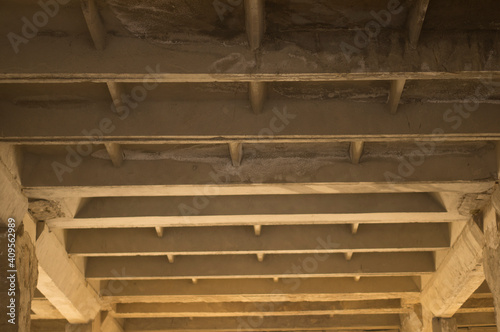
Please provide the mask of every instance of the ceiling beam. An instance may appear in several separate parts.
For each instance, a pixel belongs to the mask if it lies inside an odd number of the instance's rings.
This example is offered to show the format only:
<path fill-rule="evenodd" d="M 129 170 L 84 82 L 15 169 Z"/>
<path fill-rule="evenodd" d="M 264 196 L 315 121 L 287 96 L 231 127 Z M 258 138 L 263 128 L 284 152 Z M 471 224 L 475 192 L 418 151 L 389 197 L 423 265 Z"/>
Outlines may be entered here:
<path fill-rule="evenodd" d="M 229 302 L 282 302 L 343 301 L 381 299 L 398 299 L 406 297 L 416 297 L 420 294 L 420 290 L 412 277 L 366 277 L 357 282 L 350 278 L 308 278 L 302 279 L 294 278 L 290 279 L 284 278 L 275 283 L 271 278 L 261 279 L 238 279 L 214 280 L 210 279 L 202 280 L 194 286 L 190 280 L 137 280 L 133 281 L 117 280 L 105 281 L 101 283 L 101 294 L 104 301 L 108 303 L 126 303 L 147 302 L 151 303 L 164 302 L 181 302 L 185 303 L 202 302 L 210 303 Z M 104 291 L 115 286 L 120 282 L 124 289 L 119 293 L 113 294 Z"/>
<path fill-rule="evenodd" d="M 266 317 L 260 320 L 256 320 L 261 324 L 255 324 L 254 320 L 229 317 L 219 318 L 195 318 L 197 319 L 181 318 L 172 319 L 166 318 L 136 319 L 126 319 L 124 325 L 126 331 L 207 331 L 215 331 L 234 332 L 243 330 L 262 331 L 279 331 L 286 329 L 287 331 L 316 330 L 324 331 L 325 330 L 358 329 L 362 330 L 383 329 L 399 329 L 399 316 L 388 314 L 386 315 L 337 315 L 333 317 L 326 316 L 319 319 L 317 317 L 299 316 L 292 319 L 289 317 Z"/>
<path fill-rule="evenodd" d="M 52 232 L 45 228 L 38 238 L 35 245 L 38 262 L 38 283 L 37 287 L 40 291 L 61 314 L 66 318 L 68 322 L 76 324 L 84 324 L 94 319 L 100 309 L 99 299 L 93 290 L 89 287 L 83 275 L 73 261 L 69 259 L 63 246 Z"/>
<path fill-rule="evenodd" d="M 93 42 L 96 49 L 101 51 L 105 49 L 106 43 L 106 31 L 103 24 L 101 19 L 99 13 L 97 6 L 94 0 L 81 0 L 81 5 L 85 20 Z"/>
<path fill-rule="evenodd" d="M 220 279 L 270 278 L 276 277 L 293 278 L 303 278 L 371 276 L 414 276 L 431 274 L 435 270 L 433 254 L 427 252 L 417 253 L 411 252 L 400 253 L 361 253 L 353 256 L 350 261 L 346 261 L 343 254 L 313 255 L 302 254 L 292 255 L 267 255 L 264 261 L 260 262 L 252 255 L 200 256 L 178 257 L 172 265 L 163 256 L 123 257 L 88 257 L 85 275 L 87 279 L 99 279 L 103 280 L 118 279 L 128 280 L 157 279 Z M 124 271 L 121 275 L 117 276 L 116 271 Z"/>
<path fill-rule="evenodd" d="M 349 154 L 352 163 L 355 164 L 359 164 L 360 159 L 363 152 L 364 142 L 362 141 L 352 141 L 351 143 L 350 141 Z"/>
<path fill-rule="evenodd" d="M 356 234 L 352 234 L 350 229 L 344 225 L 270 226 L 257 238 L 250 227 L 235 227 L 171 228 L 161 239 L 148 229 L 101 229 L 67 230 L 67 250 L 70 255 L 87 256 L 120 256 L 153 255 L 164 256 L 169 254 L 176 255 L 205 255 L 266 254 L 312 254 L 316 253 L 369 252 L 431 251 L 449 248 L 448 223 L 407 223 L 403 224 L 367 224 Z"/>
<path fill-rule="evenodd" d="M 405 301 L 402 301 L 403 306 L 409 311 L 400 315 L 401 327 L 400 332 L 432 332 L 432 314 L 424 307 L 418 303 L 405 303 Z"/>
<path fill-rule="evenodd" d="M 137 106 L 133 121 L 109 113 L 109 103 L 103 102 L 66 107 L 54 107 L 49 110 L 37 107 L 24 107 L 6 102 L 0 103 L 2 110 L 0 117 L 2 131 L 0 141 L 19 144 L 57 144 L 62 145 L 100 143 L 159 144 L 173 143 L 186 144 L 209 144 L 237 142 L 244 143 L 305 143 L 362 141 L 367 142 L 424 141 L 438 143 L 452 141 L 491 141 L 500 139 L 500 128 L 496 125 L 500 120 L 497 104 L 482 104 L 472 112 L 463 109 L 462 115 L 453 111 L 455 104 L 406 104 L 401 106 L 397 114 L 387 112 L 385 103 L 358 103 L 332 100 L 316 102 L 313 113 L 310 109 L 310 102 L 298 100 L 265 105 L 263 114 L 257 116 L 248 110 L 248 106 L 245 101 L 169 102 L 142 102 Z M 33 121 L 26 122 L 27 117 Z M 56 121 L 59 125 L 53 126 Z"/>
<path fill-rule="evenodd" d="M 122 318 L 144 318 L 167 317 L 234 317 L 257 316 L 287 316 L 328 315 L 349 315 L 372 314 L 398 314 L 408 311 L 402 308 L 398 299 L 383 300 L 318 302 L 254 303 L 235 302 L 217 303 L 206 303 L 202 302 L 194 303 L 125 303 L 116 305 L 114 316 Z"/>
<path fill-rule="evenodd" d="M 123 104 L 122 97 L 125 93 L 124 85 L 119 83 L 113 82 L 107 82 L 107 86 L 112 100 L 115 112 L 121 116 L 123 116 L 122 108 Z M 123 161 L 124 155 L 120 144 L 110 142 L 112 143 L 105 143 L 105 147 L 110 157 L 112 162 L 115 167 L 120 167 Z"/>

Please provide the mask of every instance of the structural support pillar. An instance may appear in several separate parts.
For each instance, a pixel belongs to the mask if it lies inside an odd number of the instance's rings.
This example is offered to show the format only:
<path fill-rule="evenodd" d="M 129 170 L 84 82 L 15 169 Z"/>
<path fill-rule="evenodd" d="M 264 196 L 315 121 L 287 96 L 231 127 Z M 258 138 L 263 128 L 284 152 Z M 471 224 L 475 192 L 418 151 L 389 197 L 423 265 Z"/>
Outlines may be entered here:
<path fill-rule="evenodd" d="M 498 187 L 496 189 L 492 196 L 492 204 L 487 207 L 483 215 L 483 224 L 486 244 L 484 248 L 484 271 L 485 277 L 492 294 L 495 306 L 497 330 L 500 331 L 500 216 L 500 192 Z"/>

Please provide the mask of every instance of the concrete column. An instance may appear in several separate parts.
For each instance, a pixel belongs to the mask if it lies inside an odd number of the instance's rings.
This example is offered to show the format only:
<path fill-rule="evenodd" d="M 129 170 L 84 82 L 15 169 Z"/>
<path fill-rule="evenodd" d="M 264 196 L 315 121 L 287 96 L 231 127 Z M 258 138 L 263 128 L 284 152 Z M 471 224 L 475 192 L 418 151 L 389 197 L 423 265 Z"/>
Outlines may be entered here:
<path fill-rule="evenodd" d="M 433 324 L 432 322 L 433 332 L 456 332 L 458 331 L 456 321 L 454 318 L 433 318 Z"/>

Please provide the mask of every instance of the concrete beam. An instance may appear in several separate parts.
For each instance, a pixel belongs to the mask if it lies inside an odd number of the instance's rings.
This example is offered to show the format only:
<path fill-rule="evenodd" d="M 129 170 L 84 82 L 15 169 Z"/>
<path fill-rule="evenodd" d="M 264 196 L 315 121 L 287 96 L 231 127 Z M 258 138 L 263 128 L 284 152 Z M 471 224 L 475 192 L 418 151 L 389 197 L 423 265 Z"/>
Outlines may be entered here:
<path fill-rule="evenodd" d="M 119 318 L 115 317 L 114 313 L 108 313 L 101 325 L 101 328 L 102 332 L 124 332 L 123 325 L 123 320 Z"/>
<path fill-rule="evenodd" d="M 117 286 L 118 280 L 112 280 L 101 283 L 101 291 L 104 301 L 108 303 L 129 303 L 146 302 L 153 303 L 178 302 L 189 303 L 204 302 L 208 303 L 231 302 L 243 302 L 247 303 L 260 302 L 312 302 L 366 300 L 383 299 L 396 299 L 419 296 L 420 290 L 412 277 L 366 277 L 357 282 L 350 278 L 336 278 L 334 283 L 331 278 L 308 278 L 304 279 L 292 278 L 284 278 L 275 283 L 271 278 L 261 279 L 252 279 L 202 280 L 194 286 L 189 280 L 137 280 L 122 281 L 122 291 L 116 294 L 110 294 L 104 290 Z"/>
<path fill-rule="evenodd" d="M 84 324 L 94 319 L 100 309 L 99 301 L 97 296 L 87 284 L 82 274 L 73 261 L 69 259 L 64 248 L 55 235 L 45 228 L 36 241 L 36 253 L 38 260 L 38 267 L 39 275 L 37 287 L 40 291 L 70 323 L 79 324 Z"/>
<path fill-rule="evenodd" d="M 268 317 L 269 316 L 302 316 L 325 315 L 351 315 L 374 314 L 396 314 L 408 311 L 400 306 L 400 301 L 396 299 L 389 299 L 387 300 L 347 301 L 323 302 L 297 302 L 275 303 L 246 303 L 242 302 L 210 303 L 130 303 L 120 303 L 116 305 L 114 317 L 127 318 L 184 317 L 235 317 L 258 316 Z"/>
<path fill-rule="evenodd" d="M 125 89 L 123 84 L 111 81 L 107 82 L 106 82 L 112 101 L 115 107 L 118 113 L 119 107 L 123 105 L 123 95 L 125 95 Z"/>
<path fill-rule="evenodd" d="M 400 223 L 403 219 L 407 222 L 442 222 L 466 219 L 456 211 L 448 211 L 431 195 L 424 193 L 404 193 L 404 194 L 292 195 L 224 196 L 216 196 L 210 199 L 203 209 L 196 208 L 196 197 L 146 197 L 94 198 L 89 201 L 74 218 L 56 218 L 45 221 L 50 227 L 67 229 L 76 228 L 158 227 L 256 225 L 284 225 L 303 224 L 312 222 L 323 224 L 354 222 L 373 223 Z"/>
<path fill-rule="evenodd" d="M 21 191 L 19 172 L 21 165 L 18 151 L 15 147 L 0 143 L 0 233 L 2 268 L 0 272 L 0 290 L 3 295 L 0 300 L 3 316 L 1 320 L 3 327 L 7 326 L 10 331 L 29 332 L 30 325 L 31 301 L 36 287 L 37 273 L 36 269 L 37 261 L 35 253 L 33 233 L 33 225 L 25 218 L 28 211 L 28 201 Z M 14 317 L 6 314 L 10 313 L 11 299 L 14 299 Z M 15 293 L 12 297 L 12 282 L 15 286 Z M 11 279 L 14 275 L 15 280 Z M 27 221 L 26 225 L 23 220 Z"/>
<path fill-rule="evenodd" d="M 1 141 L 18 144 L 45 145 L 89 144 L 99 135 L 99 142 L 127 144 L 211 144 L 236 142 L 245 143 L 306 143 L 362 141 L 366 142 L 429 141 L 436 144 L 451 141 L 491 141 L 500 139 L 500 129 L 494 125 L 500 121 L 500 115 L 495 104 L 484 104 L 472 113 L 463 113 L 467 116 L 473 115 L 475 121 L 468 121 L 452 112 L 454 104 L 402 104 L 396 114 L 387 113 L 386 105 L 378 103 L 361 103 L 333 100 L 317 101 L 314 105 L 314 112 L 310 111 L 310 101 L 298 100 L 265 104 L 261 115 L 257 116 L 248 110 L 248 105 L 244 100 L 222 101 L 184 102 L 143 101 L 135 109 L 134 120 L 109 114 L 110 105 L 106 102 L 83 103 L 70 108 L 53 106 L 49 114 L 41 107 L 25 107 L 7 102 L 0 102 Z M 26 123 L 26 117 L 33 120 Z M 55 120 L 59 125 L 53 127 Z"/>
<path fill-rule="evenodd" d="M 85 19 L 86 23 L 95 47 L 98 50 L 104 50 L 106 43 L 106 31 L 103 24 L 101 19 L 99 13 L 97 6 L 94 0 L 81 0 L 81 5 L 82 9 Z"/>
<path fill-rule="evenodd" d="M 20 166 L 18 162 L 18 152 L 14 147 L 6 144 L 0 144 L 0 197 L 5 198 L 0 200 L 0 225 L 6 228 L 9 223 L 9 218 L 13 218 L 15 220 L 16 228 L 20 225 L 28 208 L 28 200 L 22 193 L 22 188 L 20 184 L 20 179 L 17 170 Z"/>

